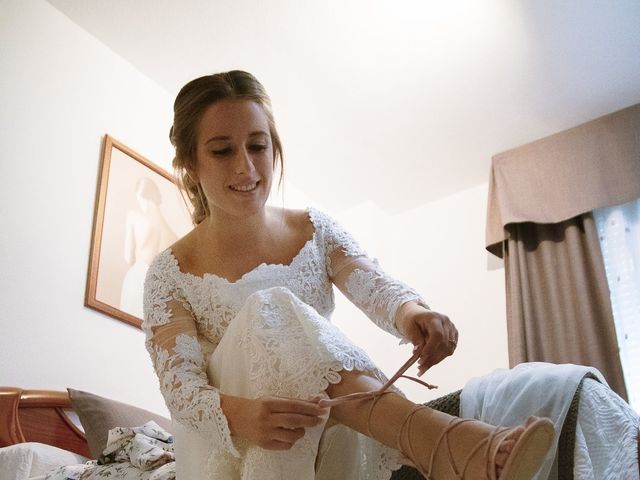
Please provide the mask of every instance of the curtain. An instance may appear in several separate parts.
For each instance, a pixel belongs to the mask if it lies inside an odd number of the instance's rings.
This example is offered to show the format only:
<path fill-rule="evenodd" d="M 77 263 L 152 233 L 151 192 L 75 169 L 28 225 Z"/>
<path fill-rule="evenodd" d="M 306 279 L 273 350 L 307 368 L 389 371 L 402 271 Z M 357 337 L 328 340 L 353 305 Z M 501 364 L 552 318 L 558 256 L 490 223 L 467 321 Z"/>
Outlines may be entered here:
<path fill-rule="evenodd" d="M 597 229 L 592 214 L 585 214 L 557 224 L 518 223 L 507 227 L 510 234 L 504 251 L 508 316 L 509 355 L 511 367 L 521 362 L 538 361 L 581 364 L 596 367 L 601 371 L 614 391 L 626 399 L 625 383 L 619 357 L 615 330 Z"/>
<path fill-rule="evenodd" d="M 624 376 L 628 392 L 629 402 L 636 410 L 640 410 L 640 198 L 622 205 L 598 209 L 594 211 L 609 289 L 620 354 L 622 360 Z"/>
<path fill-rule="evenodd" d="M 614 390 L 626 399 L 626 394 L 605 270 L 597 232 L 591 212 L 595 209 L 624 203 L 640 197 L 640 103 L 497 155 L 492 158 L 487 215 L 486 246 L 488 251 L 504 258 L 507 296 L 507 314 L 510 362 L 512 366 L 523 361 L 565 362 L 592 365 L 601 370 Z"/>
<path fill-rule="evenodd" d="M 625 203 L 640 197 L 640 103 L 572 128 L 493 156 L 489 184 L 486 230 L 486 249 L 498 256 L 502 256 L 503 242 L 509 235 L 507 224 L 533 222 L 542 224 L 557 223 L 596 209 Z"/>

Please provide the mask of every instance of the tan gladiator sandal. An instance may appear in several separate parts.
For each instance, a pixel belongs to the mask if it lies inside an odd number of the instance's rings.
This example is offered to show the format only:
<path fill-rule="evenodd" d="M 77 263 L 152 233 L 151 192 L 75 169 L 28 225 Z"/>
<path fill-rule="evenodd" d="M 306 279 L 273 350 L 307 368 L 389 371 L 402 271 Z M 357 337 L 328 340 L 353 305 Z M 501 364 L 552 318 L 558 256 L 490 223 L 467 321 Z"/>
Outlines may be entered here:
<path fill-rule="evenodd" d="M 496 472 L 496 456 L 502 443 L 517 427 L 494 427 L 491 433 L 471 447 L 463 460 L 456 461 L 452 453 L 448 435 L 456 429 L 468 427 L 474 422 L 483 423 L 472 419 L 462 419 L 453 417 L 450 422 L 440 433 L 432 449 L 428 464 L 424 465 L 419 459 L 411 444 L 411 425 L 416 413 L 422 410 L 431 410 L 427 407 L 420 405 L 406 415 L 400 426 L 395 447 L 404 454 L 412 465 L 428 480 L 437 480 L 432 475 L 437 455 L 440 460 L 445 454 L 448 458 L 448 470 L 445 479 L 466 480 L 470 479 L 505 480 L 528 480 L 538 471 L 551 445 L 554 435 L 553 423 L 547 418 L 530 417 L 522 426 L 524 430 L 516 441 L 499 475 Z M 369 408 L 367 427 L 371 437 L 370 422 L 373 410 L 378 401 L 384 394 L 389 393 L 388 388 L 399 378 L 407 378 L 430 388 L 437 388 L 418 379 L 404 375 L 407 369 L 418 360 L 420 354 L 416 353 L 401 367 L 395 375 L 378 390 L 367 392 L 360 392 L 330 399 L 319 400 L 320 407 L 329 407 L 351 401 L 369 399 L 373 400 Z M 470 466 L 471 462 L 478 453 L 487 459 L 485 472 L 471 471 Z"/>

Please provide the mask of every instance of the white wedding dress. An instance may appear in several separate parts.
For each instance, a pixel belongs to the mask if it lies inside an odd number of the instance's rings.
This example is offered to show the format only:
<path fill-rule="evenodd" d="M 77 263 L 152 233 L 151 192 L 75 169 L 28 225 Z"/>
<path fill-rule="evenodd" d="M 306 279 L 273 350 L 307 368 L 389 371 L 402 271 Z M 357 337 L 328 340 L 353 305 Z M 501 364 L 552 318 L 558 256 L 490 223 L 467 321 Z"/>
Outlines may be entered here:
<path fill-rule="evenodd" d="M 368 371 L 382 379 L 383 375 L 364 352 L 345 337 L 329 320 L 334 307 L 333 283 L 381 328 L 399 337 L 393 321 L 396 311 L 403 303 L 413 300 L 425 304 L 415 291 L 384 273 L 375 261 L 371 260 L 350 235 L 328 216 L 311 208 L 308 213 L 315 232 L 289 265 L 261 264 L 233 283 L 211 273 L 200 277 L 182 272 L 171 250 L 163 251 L 150 266 L 145 284 L 143 329 L 162 391 L 173 419 L 176 442 L 176 464 L 178 480 L 243 479 L 280 480 L 388 479 L 398 465 L 399 453 L 342 425 L 326 426 L 326 422 L 306 431 L 305 437 L 286 452 L 266 450 L 245 444 L 232 436 L 221 408 L 219 392 L 251 398 L 267 395 L 307 399 L 324 392 L 328 385 L 338 383 L 342 370 Z"/>

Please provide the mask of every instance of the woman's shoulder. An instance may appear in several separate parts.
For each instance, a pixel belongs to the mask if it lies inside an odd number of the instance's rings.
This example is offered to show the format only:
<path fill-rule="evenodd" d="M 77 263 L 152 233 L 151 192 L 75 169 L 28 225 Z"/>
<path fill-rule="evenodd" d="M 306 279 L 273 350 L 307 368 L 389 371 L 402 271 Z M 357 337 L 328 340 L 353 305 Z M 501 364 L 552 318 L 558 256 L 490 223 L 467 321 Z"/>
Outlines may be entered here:
<path fill-rule="evenodd" d="M 288 225 L 292 227 L 297 227 L 298 230 L 305 228 L 309 236 L 315 233 L 321 237 L 327 235 L 331 237 L 347 235 L 346 231 L 339 221 L 324 211 L 314 207 L 310 206 L 303 209 L 279 209 L 283 213 Z"/>
<path fill-rule="evenodd" d="M 325 212 L 310 206 L 304 211 L 308 212 L 308 216 L 314 227 L 319 242 L 325 245 L 329 253 L 339 247 L 346 253 L 351 256 L 367 255 L 365 250 L 363 250 L 349 231 L 345 229 L 341 223 L 333 217 Z"/>
<path fill-rule="evenodd" d="M 171 252 L 173 256 L 181 260 L 179 263 L 182 265 L 183 258 L 186 262 L 190 257 L 190 253 L 193 252 L 196 246 L 195 233 L 195 228 L 185 235 L 177 240 L 166 249 Z"/>
<path fill-rule="evenodd" d="M 272 224 L 275 230 L 278 230 L 284 234 L 284 238 L 296 237 L 296 244 L 298 240 L 311 238 L 314 234 L 315 230 L 315 226 L 308 209 L 296 209 L 271 207 L 269 211 L 272 216 Z"/>
<path fill-rule="evenodd" d="M 179 269 L 175 258 L 172 254 L 169 247 L 156 255 L 150 264 L 145 274 L 144 289 L 146 295 L 150 292 L 161 292 L 163 296 L 175 288 L 176 282 L 176 278 L 175 274 Z"/>
<path fill-rule="evenodd" d="M 316 230 L 321 229 L 329 223 L 335 222 L 332 217 L 325 212 L 313 206 L 309 206 L 304 208 L 298 209 L 284 208 L 278 209 L 283 213 L 288 225 L 295 227 L 307 226 Z"/>
<path fill-rule="evenodd" d="M 188 263 L 190 258 L 190 254 L 193 250 L 192 230 L 169 246 L 160 251 L 154 258 L 149 267 L 150 274 L 159 277 L 165 277 L 181 270 L 183 263 Z"/>
<path fill-rule="evenodd" d="M 309 221 L 313 224 L 315 231 L 324 234 L 333 234 L 336 230 L 341 231 L 342 227 L 336 219 L 326 212 L 315 207 L 307 207 L 304 211 Z"/>
<path fill-rule="evenodd" d="M 310 206 L 302 209 L 279 209 L 284 217 L 286 225 L 291 229 L 300 232 L 304 232 L 306 239 L 315 236 L 322 239 L 326 233 L 330 235 L 337 230 L 342 230 L 340 224 L 331 216 L 325 212 L 315 207 Z"/>

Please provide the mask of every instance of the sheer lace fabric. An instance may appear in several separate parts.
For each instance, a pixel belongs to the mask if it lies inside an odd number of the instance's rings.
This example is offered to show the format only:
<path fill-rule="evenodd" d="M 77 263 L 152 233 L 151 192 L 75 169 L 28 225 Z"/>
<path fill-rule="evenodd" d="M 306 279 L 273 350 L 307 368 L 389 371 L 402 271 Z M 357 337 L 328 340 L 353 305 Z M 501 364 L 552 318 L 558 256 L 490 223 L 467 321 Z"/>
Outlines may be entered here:
<path fill-rule="evenodd" d="M 366 354 L 343 337 L 329 321 L 334 308 L 333 283 L 380 327 L 401 338 L 395 326 L 395 316 L 399 307 L 407 301 L 423 302 L 415 291 L 385 274 L 349 234 L 332 219 L 311 208 L 308 213 L 314 228 L 313 236 L 288 265 L 262 264 L 233 283 L 211 273 L 200 277 L 182 272 L 170 249 L 162 252 L 150 267 L 145 285 L 144 326 L 147 347 L 160 380 L 160 387 L 173 419 L 195 438 L 205 442 L 220 468 L 208 478 L 236 478 L 228 472 L 243 472 L 241 478 L 253 478 L 250 471 L 262 472 L 254 478 L 264 478 L 265 460 L 277 471 L 273 456 L 238 445 L 231 436 L 228 425 L 220 406 L 219 385 L 228 382 L 214 376 L 215 370 L 229 364 L 223 359 L 224 352 L 240 351 L 246 354 L 246 374 L 238 376 L 235 367 L 220 370 L 241 380 L 240 389 L 249 397 L 267 393 L 302 398 L 321 392 L 331 383 L 340 382 L 340 370 L 366 370 L 382 377 Z M 343 426 L 343 436 L 331 443 L 339 443 L 350 436 L 352 449 L 357 455 L 351 467 L 359 471 L 357 478 L 384 479 L 396 466 L 397 453 L 368 438 L 346 431 Z M 310 450 L 315 457 L 321 443 L 322 430 L 317 439 L 309 438 L 313 446 Z M 233 348 L 219 348 L 222 342 L 229 344 L 234 337 Z M 231 324 L 235 333 L 228 335 Z"/>

